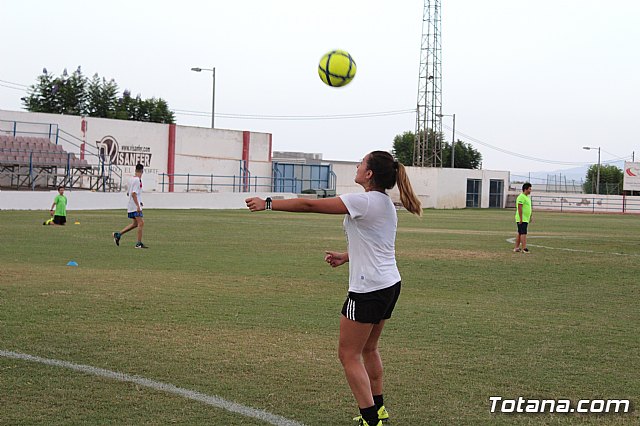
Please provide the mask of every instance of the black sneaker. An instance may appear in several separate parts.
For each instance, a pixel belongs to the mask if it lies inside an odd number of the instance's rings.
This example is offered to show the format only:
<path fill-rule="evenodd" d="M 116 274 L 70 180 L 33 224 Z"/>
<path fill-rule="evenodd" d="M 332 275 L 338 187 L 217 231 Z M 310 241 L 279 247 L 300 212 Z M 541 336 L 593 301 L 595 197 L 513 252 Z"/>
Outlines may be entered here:
<path fill-rule="evenodd" d="M 530 253 L 528 248 L 524 248 L 522 251 L 523 253 L 528 254 Z"/>
<path fill-rule="evenodd" d="M 117 247 L 118 246 L 119 246 L 120 241 L 121 237 L 121 234 L 117 232 L 113 232 L 112 236 L 113 236 L 114 241 Z"/>
<path fill-rule="evenodd" d="M 138 249 L 145 249 L 149 248 L 149 247 L 140 242 L 138 242 L 137 244 L 136 242 L 135 248 Z"/>

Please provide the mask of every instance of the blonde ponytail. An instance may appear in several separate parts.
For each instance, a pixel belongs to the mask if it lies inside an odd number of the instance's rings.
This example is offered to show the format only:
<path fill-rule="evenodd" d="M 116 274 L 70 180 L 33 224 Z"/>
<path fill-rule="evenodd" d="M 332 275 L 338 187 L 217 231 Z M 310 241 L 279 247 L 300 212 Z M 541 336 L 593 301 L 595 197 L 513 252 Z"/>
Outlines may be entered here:
<path fill-rule="evenodd" d="M 403 164 L 399 162 L 396 162 L 397 166 L 396 182 L 400 195 L 400 199 L 404 207 L 411 213 L 421 217 L 423 213 L 420 200 L 418 198 L 415 194 L 407 175 L 406 170 Z"/>
<path fill-rule="evenodd" d="M 389 152 L 383 151 L 373 151 L 367 155 L 367 168 L 373 172 L 372 180 L 377 188 L 383 190 L 390 189 L 397 185 L 400 193 L 400 198 L 403 205 L 410 212 L 418 216 L 422 216 L 422 209 L 420 200 L 416 196 L 408 179 L 404 165 L 395 160 Z"/>

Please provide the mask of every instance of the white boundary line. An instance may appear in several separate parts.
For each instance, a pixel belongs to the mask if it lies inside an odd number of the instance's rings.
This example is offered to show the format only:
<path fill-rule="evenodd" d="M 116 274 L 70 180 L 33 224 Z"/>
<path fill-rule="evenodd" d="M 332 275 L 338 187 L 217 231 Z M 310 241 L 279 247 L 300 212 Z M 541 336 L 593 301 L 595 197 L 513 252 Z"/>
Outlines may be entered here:
<path fill-rule="evenodd" d="M 52 366 L 65 368 L 83 373 L 136 384 L 153 389 L 173 394 L 204 403 L 211 406 L 222 409 L 248 417 L 262 420 L 272 425 L 279 426 L 304 426 L 303 424 L 277 415 L 272 414 L 266 411 L 253 408 L 229 401 L 214 395 L 209 395 L 183 388 L 170 384 L 147 379 L 143 377 L 130 375 L 100 368 L 59 360 L 43 358 L 36 356 L 15 352 L 0 350 L 0 356 L 3 357 L 39 363 Z"/>
<path fill-rule="evenodd" d="M 611 255 L 636 257 L 640 256 L 640 254 L 627 253 L 609 252 L 601 252 L 590 250 L 577 249 L 563 248 L 552 247 L 546 246 L 541 245 L 529 244 L 529 240 L 533 238 L 557 238 L 564 239 L 564 237 L 538 236 L 527 236 L 527 246 L 542 248 L 553 250 L 557 250 L 575 252 Z M 515 244 L 515 237 L 506 239 L 507 243 Z"/>

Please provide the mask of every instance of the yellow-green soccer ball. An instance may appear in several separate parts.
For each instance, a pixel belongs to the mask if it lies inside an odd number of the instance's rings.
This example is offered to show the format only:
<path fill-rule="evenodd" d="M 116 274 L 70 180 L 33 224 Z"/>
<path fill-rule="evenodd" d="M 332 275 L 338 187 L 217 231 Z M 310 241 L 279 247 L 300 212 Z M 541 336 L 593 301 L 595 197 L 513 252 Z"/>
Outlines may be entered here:
<path fill-rule="evenodd" d="M 349 84 L 356 74 L 356 64 L 352 57 L 348 52 L 341 50 L 334 50 L 325 54 L 321 59 L 318 68 L 319 75 L 322 81 L 326 84 L 333 87 L 341 87 Z"/>

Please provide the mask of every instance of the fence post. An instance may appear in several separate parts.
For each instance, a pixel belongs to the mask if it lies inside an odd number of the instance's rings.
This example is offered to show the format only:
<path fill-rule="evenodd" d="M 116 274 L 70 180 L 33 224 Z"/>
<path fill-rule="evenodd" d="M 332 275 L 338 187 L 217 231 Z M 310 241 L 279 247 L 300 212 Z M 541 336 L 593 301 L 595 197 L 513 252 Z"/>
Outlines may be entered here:
<path fill-rule="evenodd" d="M 189 192 L 190 182 L 190 175 L 188 172 L 187 177 L 187 191 L 185 192 Z"/>
<path fill-rule="evenodd" d="M 593 198 L 592 203 L 592 213 L 595 213 L 595 198 Z"/>
<path fill-rule="evenodd" d="M 560 205 L 561 209 L 561 212 L 563 212 L 563 199 L 565 198 L 561 197 L 560 201 L 561 207 Z"/>
<path fill-rule="evenodd" d="M 35 189 L 35 182 L 33 178 L 33 151 L 30 152 L 29 169 L 29 175 L 31 183 L 32 191 L 36 190 Z"/>
<path fill-rule="evenodd" d="M 69 185 L 71 183 L 71 179 L 70 160 L 70 152 L 69 154 L 68 152 L 67 157 L 66 173 L 67 183 L 65 184 Z M 103 188 L 103 192 L 106 192 L 106 177 L 103 177 L 104 183 Z"/>
<path fill-rule="evenodd" d="M 164 192 L 165 177 L 165 173 L 162 173 L 162 192 Z"/>
<path fill-rule="evenodd" d="M 100 178 L 102 181 L 102 187 L 104 193 L 105 191 L 106 182 L 105 179 L 105 160 L 103 156 L 101 156 L 100 159 L 100 167 L 101 169 L 100 174 Z"/>
<path fill-rule="evenodd" d="M 210 192 L 213 192 L 213 174 L 211 174 L 210 177 L 210 183 L 211 189 L 210 187 Z"/>
<path fill-rule="evenodd" d="M 17 122 L 15 121 L 12 123 L 14 124 L 13 127 L 13 135 L 14 139 L 16 137 L 17 129 Z"/>

